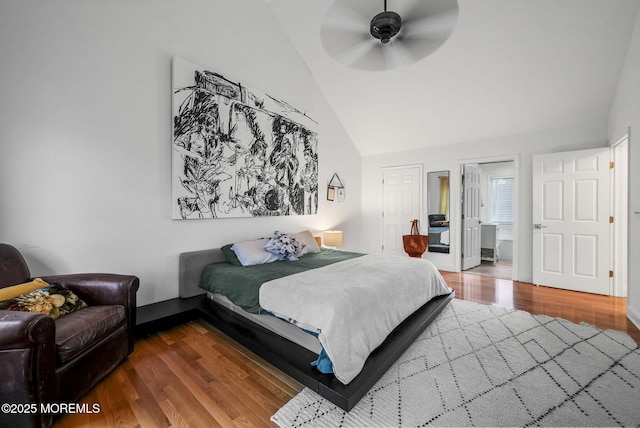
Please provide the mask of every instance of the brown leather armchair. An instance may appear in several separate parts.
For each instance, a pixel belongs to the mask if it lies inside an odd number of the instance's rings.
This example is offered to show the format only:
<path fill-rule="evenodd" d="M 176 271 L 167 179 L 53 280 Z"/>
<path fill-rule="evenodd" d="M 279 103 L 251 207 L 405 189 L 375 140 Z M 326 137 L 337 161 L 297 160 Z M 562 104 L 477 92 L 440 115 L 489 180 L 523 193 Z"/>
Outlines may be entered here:
<path fill-rule="evenodd" d="M 56 319 L 40 313 L 0 310 L 0 404 L 29 405 L 28 409 L 13 408 L 21 412 L 0 412 L 0 426 L 49 427 L 57 414 L 39 412 L 44 404 L 81 403 L 80 398 L 133 352 L 135 336 L 136 296 L 140 281 L 136 276 L 98 273 L 46 276 L 41 277 L 49 284 L 58 283 L 70 289 L 89 306 Z M 30 273 L 25 261 L 18 249 L 6 244 L 0 244 L 0 288 L 31 281 Z"/>

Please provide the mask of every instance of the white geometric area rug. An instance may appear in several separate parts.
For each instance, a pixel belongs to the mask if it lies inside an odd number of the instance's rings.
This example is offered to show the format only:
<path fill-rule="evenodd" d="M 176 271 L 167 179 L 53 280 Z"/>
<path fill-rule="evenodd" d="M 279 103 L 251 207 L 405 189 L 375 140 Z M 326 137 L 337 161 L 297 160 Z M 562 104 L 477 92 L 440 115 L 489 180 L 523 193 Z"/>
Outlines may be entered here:
<path fill-rule="evenodd" d="M 347 413 L 307 388 L 302 391 L 272 416 L 272 421 L 281 427 L 317 427 L 489 426 L 640 426 L 640 350 L 629 335 L 611 330 L 603 331 L 589 325 L 572 323 L 563 319 L 534 315 L 521 311 L 454 299 L 351 411 Z"/>

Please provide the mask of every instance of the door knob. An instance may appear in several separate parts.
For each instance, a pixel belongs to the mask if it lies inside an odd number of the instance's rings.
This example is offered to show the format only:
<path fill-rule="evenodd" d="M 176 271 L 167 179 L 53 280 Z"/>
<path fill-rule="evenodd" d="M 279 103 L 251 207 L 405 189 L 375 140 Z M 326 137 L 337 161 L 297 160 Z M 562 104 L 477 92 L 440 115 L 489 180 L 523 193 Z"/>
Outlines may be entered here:
<path fill-rule="evenodd" d="M 548 227 L 541 224 L 534 224 L 533 227 L 534 225 L 534 229 L 540 229 Z"/>

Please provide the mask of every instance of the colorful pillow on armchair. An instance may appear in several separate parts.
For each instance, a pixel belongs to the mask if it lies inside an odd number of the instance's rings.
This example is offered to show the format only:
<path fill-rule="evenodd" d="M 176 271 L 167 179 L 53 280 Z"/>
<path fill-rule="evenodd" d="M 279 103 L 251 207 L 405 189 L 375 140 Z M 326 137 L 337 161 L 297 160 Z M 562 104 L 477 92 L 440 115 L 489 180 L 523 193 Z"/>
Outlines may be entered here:
<path fill-rule="evenodd" d="M 0 310 L 10 310 L 42 313 L 50 316 L 55 319 L 79 309 L 87 307 L 86 303 L 70 290 L 57 282 L 48 286 L 31 291 L 10 299 L 0 301 Z"/>

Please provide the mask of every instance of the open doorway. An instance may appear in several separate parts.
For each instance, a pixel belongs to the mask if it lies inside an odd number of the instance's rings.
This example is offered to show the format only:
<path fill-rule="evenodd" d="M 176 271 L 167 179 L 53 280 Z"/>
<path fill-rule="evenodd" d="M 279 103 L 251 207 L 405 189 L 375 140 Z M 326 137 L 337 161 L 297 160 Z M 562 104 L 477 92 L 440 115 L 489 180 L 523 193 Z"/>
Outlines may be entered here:
<path fill-rule="evenodd" d="M 506 160 L 491 162 L 473 162 L 473 170 L 479 173 L 472 185 L 466 177 L 463 178 L 463 212 L 478 212 L 478 220 L 473 227 L 477 228 L 476 233 L 463 234 L 463 241 L 467 235 L 478 237 L 463 243 L 464 252 L 478 254 L 473 263 L 469 264 L 469 257 L 463 253 L 463 270 L 467 273 L 482 275 L 505 279 L 514 279 L 514 257 L 516 212 L 516 169 L 514 160 Z M 467 185 L 479 187 L 479 197 L 464 199 L 470 193 L 465 191 Z M 467 204 L 477 204 L 471 209 Z M 465 224 L 466 216 L 461 221 Z"/>

